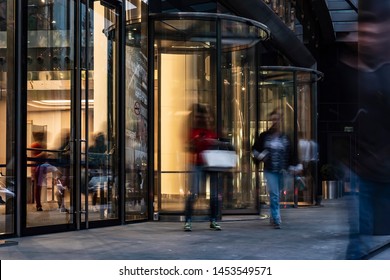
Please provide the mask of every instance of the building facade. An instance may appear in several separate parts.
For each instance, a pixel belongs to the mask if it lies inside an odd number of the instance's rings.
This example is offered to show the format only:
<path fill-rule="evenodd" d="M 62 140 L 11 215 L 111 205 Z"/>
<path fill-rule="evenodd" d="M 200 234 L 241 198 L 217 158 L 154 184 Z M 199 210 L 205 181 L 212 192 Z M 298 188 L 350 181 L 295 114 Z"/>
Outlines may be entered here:
<path fill-rule="evenodd" d="M 293 141 L 294 158 L 305 162 L 304 184 L 299 187 L 289 184 L 283 191 L 283 204 L 288 205 L 312 205 L 317 193 L 316 151 L 301 148 L 317 141 L 316 120 L 316 83 L 322 75 L 315 70 L 316 64 L 294 31 L 294 10 L 290 1 L 284 1 L 284 18 L 263 1 L 248 0 L 251 8 L 241 8 L 233 1 L 159 1 L 135 0 L 121 1 L 9 0 L 0 2 L 0 63 L 1 67 L 0 125 L 3 132 L 0 147 L 1 194 L 0 231 L 4 236 L 19 236 L 123 224 L 138 221 L 173 219 L 180 220 L 183 215 L 185 196 L 189 189 L 190 163 L 186 136 L 192 113 L 191 106 L 195 103 L 207 104 L 211 114 L 211 128 L 234 146 L 238 157 L 236 169 L 218 174 L 218 181 L 221 188 L 220 202 L 221 214 L 258 214 L 268 201 L 262 167 L 255 165 L 251 158 L 250 149 L 256 135 L 269 127 L 268 113 L 277 107 L 284 111 L 283 129 Z M 206 213 L 210 187 L 207 182 L 196 207 L 199 217 Z"/>

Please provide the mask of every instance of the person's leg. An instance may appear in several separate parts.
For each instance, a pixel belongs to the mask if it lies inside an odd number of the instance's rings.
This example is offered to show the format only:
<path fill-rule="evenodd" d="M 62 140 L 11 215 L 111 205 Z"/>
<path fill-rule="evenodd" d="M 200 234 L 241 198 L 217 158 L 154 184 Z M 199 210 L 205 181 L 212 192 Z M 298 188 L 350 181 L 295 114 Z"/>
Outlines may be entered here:
<path fill-rule="evenodd" d="M 193 207 L 194 203 L 197 198 L 199 193 L 199 189 L 202 173 L 201 167 L 199 166 L 193 166 L 192 170 L 191 179 L 190 193 L 187 196 L 185 206 L 185 224 L 184 228 L 186 231 L 190 231 L 192 229 L 191 226 L 193 211 Z"/>
<path fill-rule="evenodd" d="M 210 180 L 210 228 L 216 230 L 221 230 L 221 228 L 217 221 L 219 209 L 219 198 L 220 192 L 219 194 L 218 176 L 218 172 L 209 172 Z"/>
<path fill-rule="evenodd" d="M 58 188 L 56 192 L 56 197 L 59 210 L 61 207 L 63 202 L 62 201 L 62 194 L 60 190 Z"/>
<path fill-rule="evenodd" d="M 190 193 L 187 195 L 185 206 L 185 222 L 188 223 L 186 222 L 190 223 L 191 221 L 193 210 L 193 206 L 195 199 L 196 194 Z"/>
<path fill-rule="evenodd" d="M 217 182 L 218 184 L 217 176 L 217 172 L 208 172 L 208 175 L 210 179 L 210 223 L 211 221 L 215 221 L 217 220 L 218 202 L 218 192 L 217 187 L 218 189 Z"/>
<path fill-rule="evenodd" d="M 38 185 L 36 185 L 35 189 L 35 193 L 36 207 L 37 211 L 42 211 L 41 198 L 41 192 L 42 186 Z"/>
<path fill-rule="evenodd" d="M 96 206 L 97 202 L 97 190 L 94 190 L 92 194 L 92 206 Z"/>
<path fill-rule="evenodd" d="M 61 200 L 60 211 L 62 212 L 66 212 L 68 211 L 65 206 L 65 188 L 64 188 L 60 195 L 61 196 Z"/>
<path fill-rule="evenodd" d="M 280 174 L 278 173 L 265 171 L 265 176 L 267 183 L 268 190 L 270 199 L 270 213 L 271 221 L 276 225 L 280 225 L 281 221 L 280 214 L 280 201 L 279 203 L 280 195 Z"/>

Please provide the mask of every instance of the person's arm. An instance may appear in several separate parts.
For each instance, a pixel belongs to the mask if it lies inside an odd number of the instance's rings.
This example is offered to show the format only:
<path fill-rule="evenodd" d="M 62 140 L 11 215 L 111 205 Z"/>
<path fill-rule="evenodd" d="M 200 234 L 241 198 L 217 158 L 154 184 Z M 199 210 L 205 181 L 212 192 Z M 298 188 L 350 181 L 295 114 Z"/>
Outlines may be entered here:
<path fill-rule="evenodd" d="M 262 133 L 256 138 L 255 142 L 252 147 L 252 156 L 255 160 L 259 161 L 263 161 L 267 156 L 269 152 L 265 149 L 264 148 L 264 133 Z"/>
<path fill-rule="evenodd" d="M 298 162 L 294 162 L 294 159 L 291 147 L 291 142 L 289 138 L 287 138 L 288 140 L 288 145 L 287 149 L 288 157 L 288 170 L 291 174 L 296 175 L 300 174 L 303 170 L 303 166 L 302 163 Z"/>

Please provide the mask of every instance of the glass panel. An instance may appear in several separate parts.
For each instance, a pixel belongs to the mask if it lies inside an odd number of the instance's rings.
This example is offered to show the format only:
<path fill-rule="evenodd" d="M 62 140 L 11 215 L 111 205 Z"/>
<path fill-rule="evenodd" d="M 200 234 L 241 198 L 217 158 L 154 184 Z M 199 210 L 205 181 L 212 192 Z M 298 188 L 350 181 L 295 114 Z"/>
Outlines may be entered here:
<path fill-rule="evenodd" d="M 27 115 L 26 138 L 28 159 L 27 166 L 27 227 L 72 223 L 73 217 L 68 212 L 71 206 L 72 183 L 69 179 L 70 169 L 69 161 L 71 152 L 69 142 L 70 138 L 71 102 L 71 70 L 73 66 L 73 60 L 72 35 L 74 31 L 72 23 L 73 1 L 60 0 L 52 1 L 30 0 L 28 7 L 28 32 Z"/>
<path fill-rule="evenodd" d="M 175 53 L 183 51 L 186 52 L 192 52 L 198 50 L 211 48 L 215 48 L 216 34 L 215 23 L 211 23 L 208 21 L 191 19 L 185 20 L 182 19 L 178 20 L 173 19 L 171 20 L 155 21 L 155 35 L 159 40 L 158 48 L 160 53 Z"/>
<path fill-rule="evenodd" d="M 229 20 L 223 20 L 221 23 L 221 29 L 222 49 L 225 50 L 229 49 L 232 50 L 243 49 L 247 49 L 257 44 L 260 40 L 266 36 L 266 32 L 262 29 L 244 22 L 233 21 Z"/>
<path fill-rule="evenodd" d="M 147 86 L 148 82 L 147 77 L 148 72 L 147 53 L 147 6 L 142 0 L 133 0 L 128 2 L 129 9 L 126 13 L 128 22 L 135 22 L 126 27 L 126 123 L 126 140 L 125 144 L 126 154 L 126 159 L 125 220 L 147 219 L 148 215 L 147 208 L 148 194 L 148 187 L 149 183 L 147 179 L 148 161 L 148 151 L 147 147 L 148 139 L 148 97 Z"/>
<path fill-rule="evenodd" d="M 88 191 L 88 220 L 92 221 L 112 219 L 118 218 L 118 186 L 115 179 L 117 170 L 116 165 L 117 149 L 115 148 L 116 138 L 115 128 L 116 126 L 116 102 L 115 90 L 116 86 L 115 74 L 117 57 L 116 48 L 116 40 L 115 36 L 119 33 L 113 29 L 115 17 L 112 11 L 105 8 L 97 2 L 94 2 L 93 10 L 91 13 L 91 19 L 93 28 L 90 31 L 92 36 L 89 42 L 88 52 L 92 55 L 88 64 L 89 69 L 88 80 L 90 78 L 88 98 L 89 103 L 86 125 L 87 135 L 85 135 L 87 139 L 88 179 L 87 187 Z"/>
<path fill-rule="evenodd" d="M 296 81 L 297 95 L 297 113 L 298 143 L 297 145 L 299 161 L 302 162 L 304 169 L 303 173 L 297 186 L 298 196 L 298 202 L 301 204 L 311 205 L 315 194 L 313 193 L 316 185 L 316 172 L 318 156 L 318 152 L 317 141 L 314 129 L 315 126 L 314 121 L 314 106 L 311 81 L 312 75 L 311 73 L 297 73 Z"/>
<path fill-rule="evenodd" d="M 12 17 L 13 13 L 13 9 L 12 5 L 7 5 L 8 1 L 2 1 L 0 4 L 0 89 L 0 129 L 2 132 L 0 135 L 0 234 L 12 234 L 14 231 L 14 210 L 16 198 L 16 191 L 14 181 L 14 146 L 15 141 L 14 136 L 15 120 L 13 117 L 15 112 L 13 111 L 14 105 L 15 91 L 13 81 L 14 77 L 9 76 L 8 72 L 13 73 L 11 68 L 14 63 L 6 63 L 13 60 L 14 40 L 9 37 L 14 35 L 8 34 L 8 39 L 11 39 L 7 41 L 7 27 L 9 23 L 15 21 Z"/>
<path fill-rule="evenodd" d="M 250 126 L 249 122 L 251 111 L 255 111 L 256 107 L 251 102 L 251 96 L 256 94 L 255 55 L 255 48 L 230 52 L 225 52 L 222 57 L 222 78 L 223 82 L 222 93 L 222 119 L 223 137 L 229 140 L 234 146 L 238 152 L 239 158 L 237 169 L 232 173 L 227 172 L 223 174 L 224 200 L 224 209 L 239 209 L 247 211 L 256 211 L 256 192 L 256 184 L 252 182 L 251 167 L 248 163 L 251 162 L 250 153 L 250 143 L 251 139 Z"/>

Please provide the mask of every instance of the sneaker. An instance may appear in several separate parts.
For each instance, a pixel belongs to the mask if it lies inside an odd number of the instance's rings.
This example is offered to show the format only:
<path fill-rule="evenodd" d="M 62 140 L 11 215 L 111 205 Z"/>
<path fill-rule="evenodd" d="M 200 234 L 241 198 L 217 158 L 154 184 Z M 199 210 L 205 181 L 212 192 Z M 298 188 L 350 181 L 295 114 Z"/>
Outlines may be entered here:
<path fill-rule="evenodd" d="M 213 220 L 210 224 L 210 229 L 213 229 L 218 231 L 222 229 L 221 228 L 219 224 L 214 221 Z"/>
<path fill-rule="evenodd" d="M 281 229 L 281 225 L 276 223 L 274 225 L 274 229 Z"/>
<path fill-rule="evenodd" d="M 192 228 L 191 223 L 187 222 L 186 222 L 184 226 L 184 231 L 192 231 Z"/>

